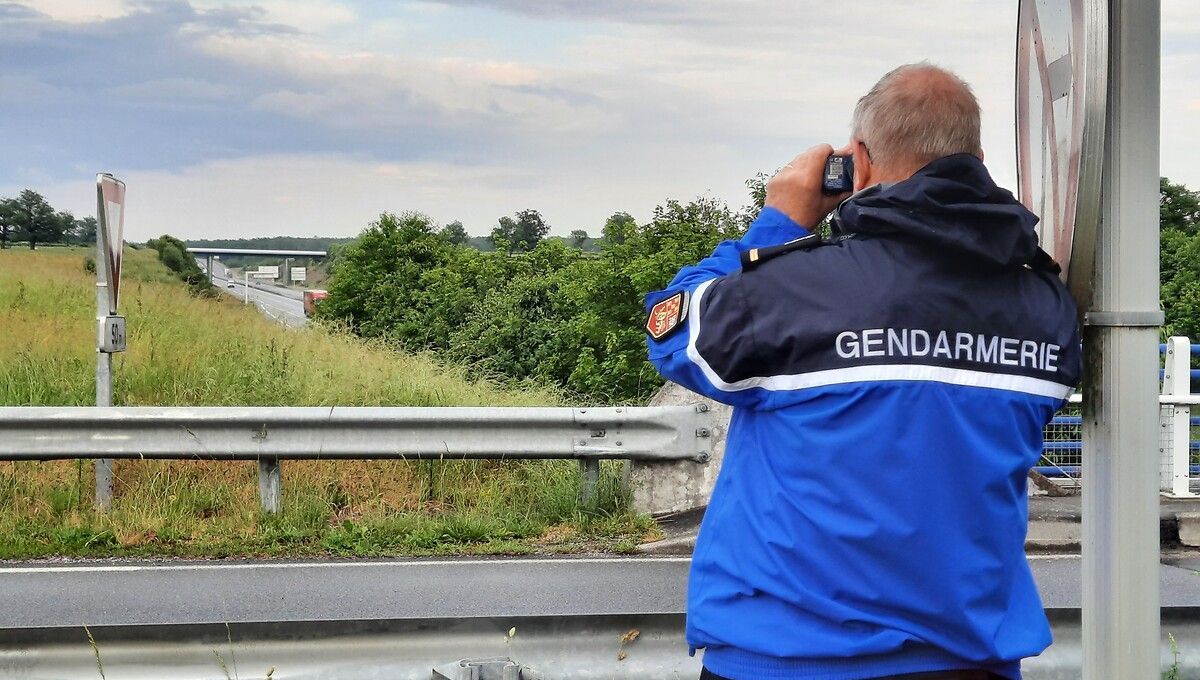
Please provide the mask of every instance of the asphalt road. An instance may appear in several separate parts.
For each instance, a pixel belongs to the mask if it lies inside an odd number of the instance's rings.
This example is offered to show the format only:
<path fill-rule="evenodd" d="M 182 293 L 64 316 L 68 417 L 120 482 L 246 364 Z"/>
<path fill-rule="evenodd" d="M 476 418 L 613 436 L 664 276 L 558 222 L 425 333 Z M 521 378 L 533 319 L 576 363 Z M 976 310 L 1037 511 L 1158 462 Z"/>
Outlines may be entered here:
<path fill-rule="evenodd" d="M 331 562 L 30 564 L 0 568 L 0 629 L 89 625 L 138 625 L 176 623 L 237 623 L 275 621 L 327 621 L 618 614 L 666 614 L 683 612 L 689 557 L 593 558 L 349 561 Z M 1029 558 L 1047 609 L 1070 609 L 1080 606 L 1080 560 L 1073 555 Z M 1200 576 L 1186 564 L 1160 567 L 1163 605 L 1173 607 L 1200 606 Z"/>
<path fill-rule="evenodd" d="M 304 326 L 307 322 L 307 318 L 304 314 L 303 307 L 302 292 L 280 288 L 257 282 L 252 279 L 249 288 L 249 300 L 267 316 L 286 326 L 293 327 Z M 214 262 L 213 282 L 222 293 L 235 296 L 239 299 L 245 299 L 246 289 L 244 282 L 236 277 L 231 277 L 228 268 L 218 262 Z M 235 285 L 231 288 L 226 285 L 231 282 Z"/>

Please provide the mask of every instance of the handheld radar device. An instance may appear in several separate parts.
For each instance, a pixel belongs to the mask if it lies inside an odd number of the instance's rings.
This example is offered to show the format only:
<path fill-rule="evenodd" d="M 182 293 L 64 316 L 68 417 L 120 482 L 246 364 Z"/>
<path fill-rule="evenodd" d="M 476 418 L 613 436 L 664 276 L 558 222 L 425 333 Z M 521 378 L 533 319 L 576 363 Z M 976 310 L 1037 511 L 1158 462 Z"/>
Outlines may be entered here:
<path fill-rule="evenodd" d="M 826 161 L 822 179 L 822 191 L 826 194 L 837 194 L 853 192 L 853 156 L 830 155 Z"/>

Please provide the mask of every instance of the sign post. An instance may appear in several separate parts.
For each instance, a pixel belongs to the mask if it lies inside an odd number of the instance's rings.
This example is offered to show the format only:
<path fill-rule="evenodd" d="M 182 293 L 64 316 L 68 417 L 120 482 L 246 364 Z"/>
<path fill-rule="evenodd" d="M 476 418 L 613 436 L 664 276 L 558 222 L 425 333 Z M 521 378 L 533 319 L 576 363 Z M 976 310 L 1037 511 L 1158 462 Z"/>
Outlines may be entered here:
<path fill-rule="evenodd" d="M 1160 0 L 1110 0 L 1107 124 L 1095 285 L 1084 331 L 1085 366 L 1083 444 L 1088 466 L 1083 499 L 1083 679 L 1160 678 L 1159 511 L 1157 443 L 1159 424 L 1157 371 L 1159 330 L 1163 317 L 1159 307 L 1159 148 Z"/>
<path fill-rule="evenodd" d="M 1017 52 L 1017 124 L 1019 185 L 1022 202 L 1040 217 L 1039 233 L 1043 247 L 1062 265 L 1066 282 L 1083 315 L 1084 377 L 1082 415 L 1084 470 L 1082 561 L 1083 680 L 1150 679 L 1160 675 L 1158 460 L 1158 329 L 1163 319 L 1159 309 L 1158 210 L 1160 0 L 1021 0 Z"/>
<path fill-rule="evenodd" d="M 96 289 L 97 329 L 96 406 L 112 406 L 112 354 L 126 350 L 126 326 L 124 317 L 117 315 L 118 308 L 123 247 L 123 233 L 125 184 L 108 173 L 97 174 Z M 113 488 L 112 459 L 97 459 L 95 466 L 95 507 L 105 512 L 111 509 Z"/>

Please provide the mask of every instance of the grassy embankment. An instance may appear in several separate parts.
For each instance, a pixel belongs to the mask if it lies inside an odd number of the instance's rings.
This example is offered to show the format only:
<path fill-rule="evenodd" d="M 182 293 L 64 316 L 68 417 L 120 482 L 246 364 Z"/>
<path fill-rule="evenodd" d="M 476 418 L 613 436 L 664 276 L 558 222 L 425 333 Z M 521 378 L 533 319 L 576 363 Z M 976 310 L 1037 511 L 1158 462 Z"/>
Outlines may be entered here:
<path fill-rule="evenodd" d="M 114 510 L 106 515 L 92 511 L 92 462 L 0 462 L 0 559 L 51 556 L 218 556 L 479 554 L 627 550 L 655 529 L 650 521 L 627 510 L 617 488 L 615 468 L 605 468 L 597 511 L 585 512 L 578 506 L 578 467 L 571 461 L 498 462 L 488 461 L 286 461 L 283 465 L 284 510 L 276 517 L 259 512 L 254 462 L 174 461 L 117 461 Z M 127 250 L 121 306 L 129 325 L 129 351 L 114 358 L 114 403 L 118 405 L 541 405 L 557 403 L 557 394 L 533 388 L 518 392 L 464 379 L 460 370 L 338 333 L 317 329 L 285 330 L 235 302 L 196 299 L 147 251 Z M 84 248 L 47 251 L 0 251 L 0 405 L 90 405 L 94 403 L 94 275 L 84 273 Z"/>

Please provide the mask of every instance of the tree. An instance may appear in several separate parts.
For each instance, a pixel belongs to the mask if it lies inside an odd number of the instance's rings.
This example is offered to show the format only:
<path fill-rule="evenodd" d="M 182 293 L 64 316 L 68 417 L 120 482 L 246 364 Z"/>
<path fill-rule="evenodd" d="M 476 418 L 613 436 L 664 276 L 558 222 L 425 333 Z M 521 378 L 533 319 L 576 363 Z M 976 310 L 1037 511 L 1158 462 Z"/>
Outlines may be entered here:
<path fill-rule="evenodd" d="M 327 287 L 329 295 L 319 308 L 317 316 L 344 321 L 362 336 L 391 338 L 410 349 L 432 349 L 445 347 L 446 325 L 453 325 L 460 308 L 477 303 L 473 298 L 449 294 L 444 290 L 457 288 L 455 267 L 449 266 L 456 258 L 474 255 L 473 251 L 452 246 L 435 231 L 432 221 L 427 216 L 417 213 L 394 214 L 384 213 L 339 254 L 333 279 Z"/>
<path fill-rule="evenodd" d="M 20 225 L 18 218 L 19 205 L 15 199 L 5 198 L 0 198 L 0 249 L 7 249 L 9 241 L 14 240 Z"/>
<path fill-rule="evenodd" d="M 56 213 L 55 217 L 56 223 L 55 228 L 57 235 L 56 241 L 68 241 L 73 240 L 78 228 L 78 222 L 74 216 L 70 211 L 63 210 Z"/>
<path fill-rule="evenodd" d="M 516 212 L 516 226 L 514 234 L 514 242 L 521 251 L 531 252 L 550 230 L 538 210 L 528 209 Z"/>
<path fill-rule="evenodd" d="M 497 227 L 493 229 L 490 238 L 497 250 L 503 250 L 510 253 L 515 252 L 531 252 L 550 230 L 539 212 L 531 209 L 516 212 L 513 219 L 507 216 L 499 218 Z"/>
<path fill-rule="evenodd" d="M 94 244 L 96 240 L 98 226 L 96 218 L 92 216 L 88 216 L 76 221 L 76 228 L 73 236 L 75 241 L 80 244 Z"/>
<path fill-rule="evenodd" d="M 512 263 L 505 280 L 496 285 L 478 289 L 479 303 L 471 305 L 462 324 L 452 330 L 449 339 L 449 355 L 458 362 L 469 365 L 488 375 L 504 376 L 517 381 L 529 378 L 566 385 L 574 368 L 580 345 L 577 320 L 582 310 L 579 298 L 572 291 L 579 273 L 572 265 L 583 257 L 578 250 L 568 248 L 560 239 L 541 241 L 526 257 L 516 258 L 494 255 L 481 257 Z"/>
<path fill-rule="evenodd" d="M 506 252 L 511 252 L 516 238 L 516 222 L 511 218 L 506 216 L 499 218 L 497 227 L 493 228 L 489 238 L 497 251 Z"/>
<path fill-rule="evenodd" d="M 451 243 L 455 245 L 463 245 L 467 243 L 469 237 L 461 221 L 456 220 L 444 226 L 439 233 Z"/>
<path fill-rule="evenodd" d="M 582 249 L 589 237 L 585 230 L 577 229 L 570 232 L 570 244 L 572 247 Z"/>
<path fill-rule="evenodd" d="M 1184 335 L 1194 339 L 1200 336 L 1200 192 L 1189 191 L 1184 185 L 1172 184 L 1167 178 L 1160 179 L 1160 297 L 1166 318 L 1164 332 L 1169 335 Z"/>
<path fill-rule="evenodd" d="M 174 271 L 180 273 L 185 272 L 188 259 L 184 252 L 176 244 L 171 243 L 164 244 L 159 252 L 161 260 L 165 266 Z"/>
<path fill-rule="evenodd" d="M 26 189 L 16 199 L 17 206 L 18 234 L 29 241 L 31 250 L 36 249 L 37 241 L 48 242 L 53 242 L 61 239 L 61 221 L 45 198 L 40 194 L 32 190 Z"/>
<path fill-rule="evenodd" d="M 580 289 L 575 293 L 583 302 L 584 309 L 578 320 L 580 342 L 577 361 L 566 386 L 574 391 L 597 398 L 620 401 L 639 400 L 649 397 L 663 382 L 646 357 L 643 297 L 647 292 L 663 289 L 681 267 L 697 262 L 708 256 L 720 241 L 739 237 L 748 225 L 750 213 L 732 210 L 719 200 L 702 197 L 688 203 L 671 200 L 656 208 L 650 223 L 640 227 L 625 213 L 614 214 L 606 223 L 600 258 L 578 264 L 586 273 L 571 277 Z"/>
<path fill-rule="evenodd" d="M 1161 177 L 1160 182 L 1160 230 L 1175 229 L 1189 235 L 1195 235 L 1200 228 L 1200 191 L 1189 191 L 1185 186 L 1178 184 L 1173 184 L 1165 177 Z"/>
<path fill-rule="evenodd" d="M 761 211 L 764 206 L 766 195 L 766 185 L 770 177 L 764 173 L 760 172 L 754 177 L 746 181 L 746 186 L 750 192 L 751 204 L 748 208 L 756 212 Z"/>
<path fill-rule="evenodd" d="M 617 212 L 607 219 L 602 230 L 602 238 L 607 244 L 618 245 L 624 243 L 629 236 L 636 230 L 636 222 L 632 216 L 625 212 Z"/>

